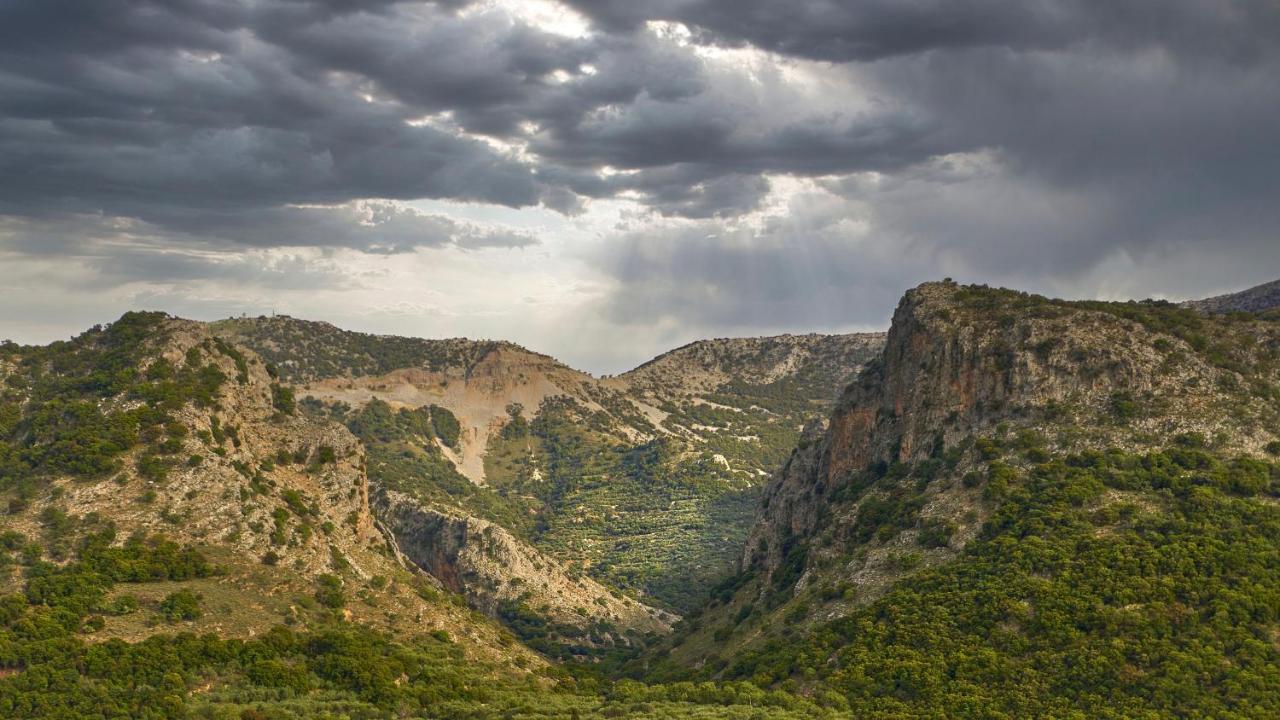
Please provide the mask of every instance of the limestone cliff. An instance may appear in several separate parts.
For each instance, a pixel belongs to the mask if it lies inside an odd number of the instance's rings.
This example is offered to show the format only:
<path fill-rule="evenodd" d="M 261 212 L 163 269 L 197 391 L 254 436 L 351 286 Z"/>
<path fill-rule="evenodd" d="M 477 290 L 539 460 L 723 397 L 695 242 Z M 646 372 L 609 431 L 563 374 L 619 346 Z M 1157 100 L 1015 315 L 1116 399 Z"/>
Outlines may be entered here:
<path fill-rule="evenodd" d="M 864 470 L 936 459 L 948 451 L 971 447 L 974 438 L 992 433 L 998 426 L 1033 427 L 1061 447 L 1141 446 L 1192 432 L 1247 452 L 1258 452 L 1277 430 L 1274 385 L 1278 342 L 1273 325 L 1203 319 L 1164 303 L 1068 303 L 1015 292 L 930 282 L 907 292 L 896 310 L 882 356 L 870 364 L 842 396 L 824 433 L 805 440 L 767 487 L 744 553 L 742 566 L 773 574 L 797 540 L 813 536 L 823 521 L 832 522 L 828 500 L 854 482 L 865 482 Z M 955 473 L 968 468 L 966 456 L 956 455 Z"/>
<path fill-rule="evenodd" d="M 557 626 L 555 641 L 606 644 L 627 643 L 638 634 L 667 633 L 676 616 L 615 594 L 592 579 L 582 576 L 572 577 L 558 561 L 519 541 L 502 527 L 482 519 L 433 509 L 400 492 L 377 492 L 376 504 L 379 515 L 398 539 L 399 550 L 415 564 L 442 581 L 447 588 L 465 595 L 473 606 L 492 617 L 508 619 L 522 604 Z"/>

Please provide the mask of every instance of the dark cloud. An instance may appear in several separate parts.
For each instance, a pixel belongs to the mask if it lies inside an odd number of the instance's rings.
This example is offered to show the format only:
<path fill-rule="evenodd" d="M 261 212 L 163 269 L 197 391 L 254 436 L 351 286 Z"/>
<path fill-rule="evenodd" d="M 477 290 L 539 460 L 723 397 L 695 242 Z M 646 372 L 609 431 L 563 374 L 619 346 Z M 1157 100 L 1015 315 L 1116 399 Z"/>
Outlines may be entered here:
<path fill-rule="evenodd" d="M 1199 0 L 1118 0 L 1112 3 L 1089 0 L 916 0 L 807 0 L 801 3 L 772 0 L 658 0 L 641 4 L 627 0 L 565 0 L 607 29 L 630 32 L 652 19 L 683 22 L 700 32 L 700 39 L 732 45 L 749 45 L 788 55 L 833 62 L 866 61 L 943 50 L 974 48 L 1002 48 L 1018 51 L 1059 50 L 1077 44 L 1098 43 L 1129 49 L 1163 46 L 1176 54 L 1203 54 L 1230 60 L 1245 60 L 1276 52 L 1275 42 L 1280 33 L 1280 10 L 1272 0 L 1228 0 L 1222 3 Z"/>
<path fill-rule="evenodd" d="M 99 246 L 107 246 L 107 254 L 120 254 L 121 248 L 169 245 L 183 251 L 265 249 L 275 247 L 351 248 L 369 253 L 394 254 L 423 247 L 492 248 L 524 248 L 539 244 L 534 236 L 505 229 L 483 227 L 438 215 L 428 214 L 385 201 L 367 201 L 334 206 L 280 207 L 251 210 L 184 212 L 171 219 L 162 213 L 149 222 L 127 220 L 99 215 L 67 215 L 54 218 L 0 218 L 0 245 L 32 255 L 93 255 Z M 174 279 L 157 275 L 160 280 Z"/>
<path fill-rule="evenodd" d="M 644 325 L 675 321 L 688 326 L 742 334 L 781 328 L 835 329 L 860 324 L 879 325 L 903 288 L 927 278 L 934 267 L 925 257 L 898 256 L 892 264 L 883 261 L 910 248 L 861 236 L 848 222 L 849 206 L 828 199 L 766 222 L 763 226 L 727 227 L 713 220 L 630 232 L 602 250 L 596 262 L 619 283 L 603 311 L 612 322 Z"/>
<path fill-rule="evenodd" d="M 404 202 L 431 200 L 584 214 L 597 199 L 626 198 L 639 207 L 594 259 L 617 286 L 608 313 L 618 323 L 683 313 L 707 325 L 773 326 L 880 314 L 906 283 L 945 272 L 1045 287 L 1104 288 L 1100 279 L 1116 258 L 1160 266 L 1171 253 L 1276 262 L 1280 174 L 1280 8 L 1273 0 L 1028 0 L 794 0 L 566 0 L 593 23 L 581 37 L 538 26 L 502 3 L 323 0 L 11 0 L 0 5 L 0 247 L 28 255 L 97 257 L 105 277 L 232 278 L 237 254 L 293 246 L 390 254 L 425 247 L 471 250 L 532 245 L 531 235 L 417 212 Z M 798 186 L 803 194 L 779 216 L 776 207 Z"/>
<path fill-rule="evenodd" d="M 721 174 L 717 169 L 704 166 L 675 165 L 638 172 L 619 183 L 641 194 L 646 204 L 664 215 L 691 218 L 705 218 L 724 215 L 734 216 L 757 209 L 770 190 L 770 182 L 760 174 Z"/>
<path fill-rule="evenodd" d="M 264 37 L 283 14 L 332 25 L 358 7 L 352 3 L 287 3 L 262 7 L 246 3 L 85 3 L 83 16 L 69 11 L 65 25 L 54 22 L 49 4 L 14 2 L 0 11 L 0 138 L 0 213 L 44 217 L 70 213 L 93 213 L 144 220 L 176 232 L 205 233 L 216 240 L 234 235 L 251 244 L 291 243 L 286 227 L 286 235 L 244 235 L 249 225 L 270 229 L 261 216 L 300 219 L 305 225 L 313 215 L 289 212 L 286 205 L 340 203 L 363 198 L 404 199 L 443 198 L 520 207 L 538 204 L 545 195 L 563 206 L 562 190 L 541 183 L 532 164 L 445 127 L 406 122 L 424 109 L 369 97 L 359 77 L 334 76 L 325 65 L 308 65 L 306 55 L 267 41 L 254 30 L 261 23 Z M 313 244 L 330 245 L 355 237 L 357 248 L 366 246 L 361 229 L 313 228 Z M 418 241 L 397 236 L 395 246 L 434 243 L 430 235 Z M 371 5 L 360 5 L 359 17 L 371 17 Z"/>
<path fill-rule="evenodd" d="M 936 130 L 901 112 L 777 121 L 741 87 L 726 91 L 693 50 L 645 33 L 570 38 L 540 30 L 497 8 L 458 14 L 441 4 L 240 1 L 120 2 L 50 4 L 13 1 L 0 10 L 0 212 L 18 215 L 98 213 L 218 236 L 210 220 L 228 217 L 227 235 L 236 233 L 234 213 L 253 213 L 292 204 L 336 204 L 358 199 L 446 199 L 522 207 L 542 204 L 566 212 L 580 211 L 584 199 L 631 192 L 665 214 L 733 214 L 755 207 L 768 173 L 815 174 L 901 166 L 937 153 Z M 530 147 L 532 157 L 506 151 L 478 136 Z M 637 177 L 598 174 L 605 164 L 623 170 L 657 170 Z"/>
<path fill-rule="evenodd" d="M 830 224 L 829 207 L 792 206 L 788 223 L 734 229 L 707 223 L 630 235 L 600 263 L 620 284 L 610 311 L 617 321 L 639 322 L 644 312 L 740 327 L 806 326 L 823 321 L 824 302 L 841 307 L 848 322 L 885 318 L 906 281 L 949 275 L 1078 296 L 1194 296 L 1265 280 L 1280 274 L 1280 205 L 1273 200 L 1280 181 L 1280 84 L 1280 7 L 1273 3 L 1000 3 L 756 3 L 671 3 L 650 15 L 691 23 L 702 38 L 731 45 L 748 43 L 790 55 L 849 63 L 831 67 L 831 74 L 850 73 L 888 107 L 905 108 L 844 122 L 874 129 L 866 146 L 840 150 L 830 129 L 813 134 L 829 153 L 798 153 L 787 163 L 764 160 L 770 154 L 726 153 L 798 174 L 839 176 L 821 180 L 857 231 Z M 583 4 L 605 27 L 629 28 L 626 5 Z M 893 280 L 880 296 L 867 295 L 885 276 Z M 842 172 L 855 159 L 872 172 Z M 775 268 L 763 277 L 755 268 Z"/>

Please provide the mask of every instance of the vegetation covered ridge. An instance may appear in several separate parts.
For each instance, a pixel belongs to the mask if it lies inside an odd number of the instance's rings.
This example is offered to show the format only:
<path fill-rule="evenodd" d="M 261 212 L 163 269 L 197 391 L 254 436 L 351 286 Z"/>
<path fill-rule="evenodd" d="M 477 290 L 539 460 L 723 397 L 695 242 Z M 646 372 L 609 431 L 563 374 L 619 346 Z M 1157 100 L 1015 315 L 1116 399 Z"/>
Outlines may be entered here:
<path fill-rule="evenodd" d="M 1128 717 L 1148 706 L 1159 716 L 1185 713 L 1229 717 L 1264 717 L 1274 712 L 1277 696 L 1265 688 L 1276 658 L 1274 540 L 1278 487 L 1280 322 L 1268 315 L 1207 316 L 1163 302 L 1125 303 L 1067 302 L 1006 290 L 932 282 L 907 293 L 896 314 L 881 360 L 873 361 L 839 401 L 828 428 L 807 437 L 766 489 L 737 574 L 721 584 L 709 604 L 680 623 L 654 677 L 680 677 L 696 667 L 701 677 L 750 678 L 766 686 L 842 695 L 854 709 L 874 714 L 980 716 L 1071 715 Z M 1207 652 L 1223 667 L 1211 688 L 1180 695 L 1195 664 L 1178 664 L 1182 654 Z M 1074 681 L 1071 667 L 1108 667 L 1115 677 Z M 1118 558 L 1154 558 L 1180 556 L 1178 568 Z M 1087 654 L 1108 647 L 1125 649 L 1104 662 Z M 1175 628 L 1166 623 L 1167 601 L 1183 614 Z M 1230 623 L 1211 620 L 1220 611 L 1237 618 Z M 1239 701 L 1226 689 L 1249 685 Z"/>

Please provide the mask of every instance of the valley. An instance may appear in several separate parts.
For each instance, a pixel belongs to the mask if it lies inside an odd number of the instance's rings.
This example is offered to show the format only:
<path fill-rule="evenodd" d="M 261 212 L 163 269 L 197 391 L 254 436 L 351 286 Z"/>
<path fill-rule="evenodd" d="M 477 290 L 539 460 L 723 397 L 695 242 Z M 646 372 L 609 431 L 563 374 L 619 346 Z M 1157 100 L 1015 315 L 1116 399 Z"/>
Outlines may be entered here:
<path fill-rule="evenodd" d="M 597 378 L 510 343 L 371 336 L 283 316 L 200 323 L 140 312 L 53 346 L 0 345 L 0 483 L 7 509 L 0 538 L 0 708 L 7 717 L 83 717 L 95 706 L 111 717 L 383 717 L 401 711 L 432 717 L 719 717 L 1136 716 L 1267 717 L 1280 710 L 1280 643 L 1280 318 L 1271 306 L 1222 314 L 1164 303 L 1075 302 L 943 281 L 907 291 L 886 334 L 799 335 L 692 342 L 617 377 Z"/>

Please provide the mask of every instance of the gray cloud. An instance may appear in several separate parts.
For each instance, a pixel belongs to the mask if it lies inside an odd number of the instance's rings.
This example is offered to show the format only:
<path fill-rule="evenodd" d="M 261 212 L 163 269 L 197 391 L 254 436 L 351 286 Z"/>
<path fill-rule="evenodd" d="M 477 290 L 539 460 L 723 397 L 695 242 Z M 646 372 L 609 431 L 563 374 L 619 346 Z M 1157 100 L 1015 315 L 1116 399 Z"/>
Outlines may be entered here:
<path fill-rule="evenodd" d="M 1093 42 L 1124 48 L 1164 47 L 1178 54 L 1209 55 L 1229 60 L 1247 60 L 1276 52 L 1275 39 L 1280 31 L 1280 12 L 1270 0 L 1233 0 L 1213 4 L 1198 0 L 1123 0 L 1101 3 L 1088 0 L 1030 0 L 1022 3 L 1003 0 L 925 0 L 921 2 L 899 2 L 895 0 L 810 0 L 798 3 L 784 3 L 773 0 L 658 0 L 641 4 L 626 0 L 565 0 L 604 27 L 616 31 L 633 30 L 647 21 L 658 19 L 686 23 L 702 33 L 700 39 L 732 45 L 749 45 L 784 54 L 832 62 L 868 61 L 932 51 L 971 48 L 1003 48 L 1018 51 L 1059 50 L 1072 45 Z"/>
<path fill-rule="evenodd" d="M 104 262 L 109 258 L 121 258 L 120 267 L 137 258 L 140 248 L 173 248 L 189 258 L 192 251 L 229 251 L 281 247 L 350 248 L 376 254 L 395 254 L 423 247 L 472 249 L 489 248 L 526 248 L 538 244 L 536 237 L 510 229 L 484 227 L 439 215 L 427 214 L 384 200 L 319 207 L 282 207 L 230 212 L 183 213 L 171 223 L 163 215 L 154 222 L 127 220 L 100 215 L 69 215 L 52 218 L 0 218 L 0 246 L 31 255 L 93 256 Z M 166 280 L 189 276 L 136 272 L 133 277 Z M 190 258 L 181 267 L 196 267 Z M 167 266 L 162 263 L 149 268 L 155 271 Z M 208 263 L 213 268 L 221 260 Z"/>
<path fill-rule="evenodd" d="M 58 3 L 14 0 L 0 5 L 0 249 L 25 256 L 94 258 L 100 282 L 208 280 L 285 287 L 294 271 L 306 282 L 342 284 L 322 268 L 287 265 L 252 277 L 244 256 L 277 248 L 352 249 L 376 255 L 435 247 L 463 251 L 532 246 L 533 235 L 411 210 L 402 202 L 422 200 L 555 210 L 575 224 L 602 198 L 635 202 L 622 231 L 604 231 L 592 267 L 613 283 L 605 314 L 614 322 L 634 325 L 653 315 L 706 328 L 804 326 L 881 321 L 905 284 L 944 273 L 1089 295 L 1110 292 L 1197 294 L 1247 282 L 1186 272 L 1174 256 L 1218 263 L 1222 273 L 1276 275 L 1280 172 L 1280 6 L 1268 0 L 996 1 L 565 0 L 593 23 L 581 37 L 557 34 L 496 3 L 331 0 L 86 0 Z M 1116 261 L 1164 268 L 1180 285 L 1170 291 L 1154 271 L 1111 272 Z M 687 35 L 654 29 L 654 19 L 685 24 Z M 796 186 L 806 188 L 781 215 L 775 209 Z"/>
<path fill-rule="evenodd" d="M 266 41 L 253 31 L 260 24 L 266 37 L 281 13 L 308 13 L 315 21 L 349 16 L 354 4 L 288 3 L 278 12 L 246 3 L 87 3 L 83 17 L 57 7 L 66 24 L 53 20 L 48 4 L 17 2 L 0 9 L 0 124 L 0 212 L 30 217 L 89 212 L 143 220 L 180 232 L 208 232 L 212 238 L 239 233 L 259 215 L 292 204 L 334 204 L 362 198 L 408 199 L 444 198 L 521 207 L 538 204 L 544 194 L 557 198 L 562 192 L 539 181 L 531 164 L 446 128 L 405 122 L 423 109 L 367 98 L 358 77 L 335 77 L 326 66 L 307 66 L 305 56 Z M 334 244 L 334 239 L 316 238 L 315 244 Z M 266 235 L 254 242 L 274 242 Z"/>
<path fill-rule="evenodd" d="M 611 309 L 617 321 L 638 322 L 644 312 L 680 314 L 722 326 L 760 327 L 823 322 L 820 309 L 827 301 L 844 308 L 846 322 L 886 318 L 904 282 L 947 274 L 1077 296 L 1193 296 L 1267 280 L 1280 273 L 1280 208 L 1273 198 L 1280 179 L 1280 84 L 1280 7 L 1272 3 L 1173 3 L 1147 8 L 1141 3 L 947 3 L 946 9 L 912 3 L 805 4 L 681 2 L 651 14 L 694 24 L 703 38 L 732 45 L 747 43 L 802 57 L 848 62 L 830 73 L 854 72 L 875 96 L 907 111 L 894 119 L 886 112 L 862 122 L 895 140 L 871 144 L 887 160 L 876 167 L 873 153 L 832 149 L 823 186 L 842 202 L 840 213 L 858 223 L 858 233 L 830 224 L 829 208 L 792 207 L 788 224 L 727 231 L 722 223 L 627 235 L 600 263 L 620 284 Z M 608 27 L 629 27 L 623 4 L 577 3 Z M 867 295 L 885 276 L 898 285 L 874 297 Z M 841 170 L 855 156 L 873 173 Z M 822 175 L 821 168 L 791 167 L 791 173 Z M 752 268 L 774 267 L 775 277 L 757 277 Z M 826 144 L 839 136 L 825 131 L 817 136 Z"/>
<path fill-rule="evenodd" d="M 210 216 L 297 204 L 334 204 L 356 199 L 449 199 L 521 207 L 542 204 L 566 212 L 578 211 L 586 198 L 635 192 L 665 213 L 732 214 L 753 208 L 749 195 L 764 188 L 760 173 L 812 174 L 898 166 L 936 153 L 935 130 L 900 112 L 778 120 L 742 85 L 727 87 L 692 50 L 644 33 L 566 38 L 536 28 L 499 9 L 456 15 L 439 6 L 403 3 L 191 1 L 175 3 L 130 2 L 80 3 L 77 13 L 35 2 L 8 3 L 0 15 L 0 212 L 24 216 L 86 211 L 176 226 L 206 227 Z M 476 134 L 528 145 L 533 158 L 496 149 Z M 639 178 L 599 176 L 604 164 L 621 169 L 665 169 Z M 692 173 L 699 188 L 678 187 Z"/>

